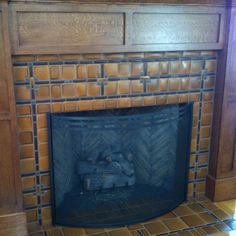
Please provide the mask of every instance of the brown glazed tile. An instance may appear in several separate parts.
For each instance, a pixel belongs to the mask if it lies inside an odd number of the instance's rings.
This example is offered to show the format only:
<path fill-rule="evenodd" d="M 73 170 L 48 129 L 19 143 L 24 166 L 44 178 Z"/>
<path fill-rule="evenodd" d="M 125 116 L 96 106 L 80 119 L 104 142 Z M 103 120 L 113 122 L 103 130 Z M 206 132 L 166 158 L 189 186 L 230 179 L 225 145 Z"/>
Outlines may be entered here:
<path fill-rule="evenodd" d="M 199 102 L 200 98 L 200 93 L 192 93 L 190 94 L 189 95 L 189 101 L 197 103 L 195 102 Z"/>
<path fill-rule="evenodd" d="M 88 78 L 97 78 L 101 77 L 101 66 L 98 64 L 92 64 L 87 66 L 88 74 Z"/>
<path fill-rule="evenodd" d="M 204 102 L 203 105 L 203 113 L 206 113 L 204 114 L 208 113 L 212 113 L 213 111 L 213 102 Z"/>
<path fill-rule="evenodd" d="M 163 105 L 167 104 L 167 96 L 165 95 L 160 95 L 156 97 L 156 104 L 159 105 Z"/>
<path fill-rule="evenodd" d="M 36 91 L 36 99 L 39 100 L 43 100 L 50 99 L 50 87 L 48 86 L 41 85 Z"/>
<path fill-rule="evenodd" d="M 119 98 L 118 101 L 118 106 L 117 104 L 118 108 L 132 107 L 131 106 L 131 99 L 129 98 Z"/>
<path fill-rule="evenodd" d="M 117 108 L 117 100 L 116 99 L 112 99 L 108 100 L 106 98 L 105 102 L 105 106 L 107 109 L 116 108 Z"/>
<path fill-rule="evenodd" d="M 25 86 L 16 86 L 15 89 L 15 96 L 16 100 L 30 100 L 31 98 L 31 96 L 30 89 Z"/>
<path fill-rule="evenodd" d="M 196 77 L 191 77 L 190 80 L 190 89 L 200 89 L 201 85 L 201 81 L 200 78 Z"/>
<path fill-rule="evenodd" d="M 34 74 L 34 77 L 39 80 L 49 80 L 49 67 L 47 66 L 34 66 L 33 70 Z"/>
<path fill-rule="evenodd" d="M 191 61 L 187 60 L 185 61 L 180 62 L 182 63 L 182 69 L 181 73 L 186 74 L 190 74 L 191 70 Z"/>
<path fill-rule="evenodd" d="M 194 179 L 194 174 L 195 174 L 194 170 L 190 169 L 189 168 L 188 176 L 188 180 L 191 181 Z"/>
<path fill-rule="evenodd" d="M 150 97 L 144 97 L 144 106 L 151 106 L 156 105 L 156 97 L 152 96 L 148 96 Z"/>
<path fill-rule="evenodd" d="M 104 95 L 116 95 L 117 93 L 117 88 L 118 86 L 116 81 L 112 82 L 108 82 L 105 86 L 104 89 Z"/>
<path fill-rule="evenodd" d="M 128 80 L 120 80 L 122 81 L 118 81 L 118 94 L 129 94 L 130 92 L 130 81 Z"/>
<path fill-rule="evenodd" d="M 183 216 L 181 218 L 187 225 L 191 227 L 196 226 L 202 225 L 205 224 L 205 220 L 204 222 L 198 215 L 192 214 L 193 215 Z"/>
<path fill-rule="evenodd" d="M 205 70 L 206 68 L 208 72 L 216 72 L 217 65 L 217 61 L 215 60 L 206 60 L 205 65 Z"/>
<path fill-rule="evenodd" d="M 155 222 L 144 224 L 145 227 L 150 234 L 160 234 L 167 233 L 169 231 L 167 227 L 162 223 L 158 221 Z"/>
<path fill-rule="evenodd" d="M 162 91 L 167 91 L 168 89 L 168 79 L 160 79 L 158 80 L 159 84 L 159 90 Z"/>
<path fill-rule="evenodd" d="M 62 89 L 63 93 L 63 97 L 66 98 L 72 98 L 77 96 L 77 86 L 74 84 L 67 84 L 63 85 Z"/>
<path fill-rule="evenodd" d="M 37 106 L 37 113 L 42 114 L 49 112 L 50 112 L 50 104 L 40 104 L 38 105 Z"/>
<path fill-rule="evenodd" d="M 144 53 L 143 52 L 139 52 L 135 53 L 137 52 L 133 52 L 131 53 L 127 53 L 125 54 L 126 58 L 130 58 L 135 59 L 143 58 L 144 57 Z"/>
<path fill-rule="evenodd" d="M 112 236 L 122 236 L 120 235 L 125 236 L 132 236 L 129 230 L 128 232 L 128 229 L 119 229 L 121 230 L 116 230 L 109 232 L 109 235 Z"/>
<path fill-rule="evenodd" d="M 37 121 L 38 129 L 43 128 L 47 128 L 47 116 L 45 115 L 38 115 L 37 117 Z"/>
<path fill-rule="evenodd" d="M 26 215 L 27 223 L 37 221 L 38 213 L 37 214 L 37 209 L 32 209 L 34 210 L 25 210 Z"/>
<path fill-rule="evenodd" d="M 170 69 L 169 73 L 172 74 L 179 74 L 180 73 L 182 68 L 181 61 L 170 61 Z"/>
<path fill-rule="evenodd" d="M 92 109 L 94 110 L 105 109 L 105 100 L 94 100 L 90 102 L 92 103 Z"/>
<path fill-rule="evenodd" d="M 191 73 L 194 74 L 200 74 L 203 68 L 203 61 L 201 60 L 192 60 L 191 63 Z"/>
<path fill-rule="evenodd" d="M 51 179 L 49 174 L 44 174 L 40 176 L 41 184 L 45 187 L 50 187 L 51 185 Z"/>
<path fill-rule="evenodd" d="M 101 88 L 98 84 L 97 86 L 97 83 L 87 83 L 87 96 L 99 96 L 101 91 L 100 92 Z"/>
<path fill-rule="evenodd" d="M 31 62 L 36 60 L 36 56 L 26 55 L 22 56 L 24 55 L 19 55 L 21 56 L 13 56 L 12 58 L 14 62 Z"/>
<path fill-rule="evenodd" d="M 53 80 L 59 80 L 60 78 L 60 68 L 62 67 L 58 66 L 51 66 L 49 67 L 50 79 Z"/>
<path fill-rule="evenodd" d="M 181 78 L 180 81 L 180 90 L 188 90 L 190 86 L 190 78 Z"/>
<path fill-rule="evenodd" d="M 77 93 L 79 97 L 82 97 L 87 96 L 87 83 L 79 83 L 77 86 Z"/>
<path fill-rule="evenodd" d="M 79 110 L 77 108 L 77 102 L 64 102 L 63 106 L 64 104 L 64 111 L 67 112 L 71 112 Z"/>
<path fill-rule="evenodd" d="M 63 110 L 63 108 L 62 103 L 52 103 L 52 112 L 57 113 L 58 112 L 62 112 Z"/>
<path fill-rule="evenodd" d="M 193 183 L 189 183 L 188 186 L 188 196 L 192 196 L 193 194 L 194 189 L 193 188 Z"/>
<path fill-rule="evenodd" d="M 214 97 L 214 93 L 212 92 L 205 92 L 203 95 L 203 100 L 206 101 L 213 101 Z"/>
<path fill-rule="evenodd" d="M 208 75 L 204 81 L 204 88 L 214 88 L 215 84 L 215 77 L 209 76 Z"/>
<path fill-rule="evenodd" d="M 38 132 L 38 139 L 39 143 L 49 142 L 48 141 L 48 130 L 46 129 L 40 129 Z"/>
<path fill-rule="evenodd" d="M 18 82 L 21 81 L 25 81 L 29 76 L 29 70 L 27 66 L 22 66 L 18 67 L 13 67 L 13 75 L 14 81 Z"/>
<path fill-rule="evenodd" d="M 84 229 L 80 228 L 65 228 L 65 227 L 62 229 L 64 236 L 86 236 L 86 233 Z"/>
<path fill-rule="evenodd" d="M 131 63 L 120 63 L 119 66 L 119 77 L 130 77 L 131 75 Z"/>
<path fill-rule="evenodd" d="M 140 75 L 144 74 L 144 70 L 143 63 L 141 62 L 139 63 L 132 63 L 131 76 L 142 76 Z"/>
<path fill-rule="evenodd" d="M 48 153 L 49 155 L 48 150 L 48 143 L 42 143 L 40 144 L 39 145 L 39 156 L 42 157 L 46 157 L 44 156 L 48 157 Z"/>
<path fill-rule="evenodd" d="M 81 55 L 82 58 L 88 60 L 94 60 L 103 59 L 104 57 L 104 55 L 102 54 L 96 53 L 98 54 L 94 53 L 91 53 L 93 54 L 85 54 Z"/>
<path fill-rule="evenodd" d="M 200 218 L 201 218 L 208 224 L 210 224 L 215 222 L 218 220 L 216 218 L 207 212 L 202 212 L 204 213 L 199 213 Z"/>
<path fill-rule="evenodd" d="M 24 191 L 34 188 L 36 184 L 36 180 L 35 176 L 28 176 L 26 177 L 22 177 L 21 180 L 22 190 Z"/>
<path fill-rule="evenodd" d="M 131 93 L 137 94 L 138 93 L 142 93 L 143 91 L 143 83 L 140 82 L 140 80 L 132 80 L 131 83 Z"/>
<path fill-rule="evenodd" d="M 192 57 L 196 56 L 200 56 L 201 51 L 184 51 L 183 54 L 183 56 L 187 56 L 185 57 L 190 56 L 188 57 L 192 56 Z"/>
<path fill-rule="evenodd" d="M 180 94 L 179 97 L 179 103 L 188 103 L 189 99 L 189 98 L 188 94 Z"/>
<path fill-rule="evenodd" d="M 107 59 L 121 59 L 125 57 L 124 53 L 107 53 L 109 54 L 104 54 L 104 57 Z"/>
<path fill-rule="evenodd" d="M 188 206 L 180 205 L 182 206 L 180 206 L 173 211 L 175 215 L 179 216 L 183 216 L 190 215 L 194 213 Z"/>
<path fill-rule="evenodd" d="M 168 52 L 164 52 L 164 57 L 178 57 L 182 56 L 182 52 L 180 51 L 166 51 Z"/>
<path fill-rule="evenodd" d="M 26 207 L 35 206 L 37 203 L 37 196 L 32 194 L 33 193 L 28 193 L 30 194 L 23 194 L 23 201 L 24 207 Z"/>
<path fill-rule="evenodd" d="M 147 58 L 160 58 L 164 56 L 164 53 L 162 52 L 151 52 L 147 53 L 144 53 L 144 57 Z"/>
<path fill-rule="evenodd" d="M 105 76 L 112 77 L 118 77 L 119 75 L 119 64 L 115 63 L 111 63 L 109 64 L 104 64 L 104 70 Z"/>
<path fill-rule="evenodd" d="M 169 90 L 175 90 L 173 91 L 179 90 L 180 86 L 180 78 L 173 78 L 169 79 Z"/>
<path fill-rule="evenodd" d="M 201 55 L 204 56 L 217 56 L 217 52 L 215 51 L 201 51 Z"/>
<path fill-rule="evenodd" d="M 210 145 L 210 140 L 208 139 L 201 139 L 200 141 L 199 148 L 200 146 L 200 150 L 208 150 Z"/>
<path fill-rule="evenodd" d="M 57 55 L 37 55 L 37 61 L 42 61 L 46 62 L 44 61 L 50 62 L 54 62 L 59 60 L 59 56 Z"/>
<path fill-rule="evenodd" d="M 74 65 L 63 65 L 62 68 L 62 79 L 65 80 L 74 80 L 76 78 L 75 67 Z"/>
<path fill-rule="evenodd" d="M 49 171 L 49 158 L 47 157 L 40 157 L 39 160 L 39 170 L 42 171 Z"/>
<path fill-rule="evenodd" d="M 29 223 L 28 221 L 27 226 L 27 228 L 30 235 L 32 232 L 36 232 L 41 231 L 41 224 L 40 226 L 36 220 L 36 222 L 34 221 L 35 222 L 31 222 Z"/>
<path fill-rule="evenodd" d="M 175 94 L 173 95 L 168 95 L 167 98 L 167 104 L 177 104 L 179 100 L 179 94 Z"/>
<path fill-rule="evenodd" d="M 20 170 L 22 174 L 31 173 L 29 172 L 34 172 L 35 170 L 35 160 L 32 158 L 27 158 L 29 159 L 24 159 L 20 160 Z"/>
<path fill-rule="evenodd" d="M 49 204 L 51 201 L 51 191 L 49 190 L 44 190 L 42 193 L 41 200 L 43 205 L 44 204 Z"/>
<path fill-rule="evenodd" d="M 167 61 L 163 61 L 161 62 L 160 63 L 160 74 L 168 74 L 169 72 L 169 62 Z"/>
<path fill-rule="evenodd" d="M 31 132 L 23 132 L 19 134 L 19 142 L 21 145 L 26 144 L 32 144 L 33 142 L 33 133 Z"/>
<path fill-rule="evenodd" d="M 148 62 L 147 65 L 147 74 L 152 77 L 160 75 L 160 62 Z"/>
<path fill-rule="evenodd" d="M 81 111 L 92 110 L 92 105 L 91 101 L 79 101 L 78 106 L 79 110 Z"/>
<path fill-rule="evenodd" d="M 16 111 L 17 115 L 31 115 L 31 105 L 16 105 Z"/>
<path fill-rule="evenodd" d="M 197 182 L 196 185 L 196 190 L 197 194 L 200 194 L 205 192 L 205 182 Z"/>
<path fill-rule="evenodd" d="M 202 117 L 201 121 L 203 126 L 211 125 L 212 119 L 212 114 L 203 114 Z"/>
<path fill-rule="evenodd" d="M 204 127 L 202 127 L 200 131 L 200 136 L 201 140 L 203 138 L 209 138 L 211 133 L 211 128 L 208 126 Z"/>
<path fill-rule="evenodd" d="M 18 125 L 19 131 L 32 131 L 32 121 L 31 117 L 20 117 L 16 120 L 18 121 Z"/>
<path fill-rule="evenodd" d="M 33 158 L 34 156 L 34 146 L 32 145 L 23 145 L 25 146 L 20 146 L 20 158 L 22 159 L 29 158 Z"/>
<path fill-rule="evenodd" d="M 152 80 L 148 81 L 147 86 L 147 92 L 149 93 L 153 93 L 158 91 L 159 89 L 159 80 L 157 79 L 150 79 Z"/>
<path fill-rule="evenodd" d="M 171 231 L 176 231 L 188 228 L 188 226 L 179 218 L 175 218 L 171 219 L 164 219 L 163 221 L 166 226 L 167 226 L 171 233 Z"/>
<path fill-rule="evenodd" d="M 139 97 L 135 98 L 131 98 L 131 106 L 134 107 L 138 107 L 143 106 L 143 98 L 142 97 Z"/>
<path fill-rule="evenodd" d="M 88 72 L 87 65 L 78 65 L 77 68 L 77 78 L 82 79 L 87 79 L 88 77 Z"/>
<path fill-rule="evenodd" d="M 60 85 L 52 85 L 51 88 L 51 94 L 52 98 L 61 98 L 62 94 L 61 87 Z"/>
<path fill-rule="evenodd" d="M 199 154 L 198 160 L 199 164 L 208 164 L 208 159 L 209 159 L 207 154 Z"/>

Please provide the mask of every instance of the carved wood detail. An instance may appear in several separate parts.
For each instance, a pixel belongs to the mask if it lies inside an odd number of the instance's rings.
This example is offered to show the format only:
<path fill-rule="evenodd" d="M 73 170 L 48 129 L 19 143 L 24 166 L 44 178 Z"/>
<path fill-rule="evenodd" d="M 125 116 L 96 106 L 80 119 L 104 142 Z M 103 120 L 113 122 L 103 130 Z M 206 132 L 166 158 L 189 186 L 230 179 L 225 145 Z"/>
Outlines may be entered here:
<path fill-rule="evenodd" d="M 202 7 L 185 6 L 139 5 L 105 5 L 101 4 L 97 5 L 83 4 L 79 5 L 73 4 L 52 4 L 48 5 L 44 4 L 16 4 L 12 3 L 12 42 L 13 54 L 45 54 L 78 53 L 95 53 L 120 52 L 153 51 L 176 50 L 200 50 L 221 49 L 223 46 L 225 18 L 225 12 L 224 7 Z"/>

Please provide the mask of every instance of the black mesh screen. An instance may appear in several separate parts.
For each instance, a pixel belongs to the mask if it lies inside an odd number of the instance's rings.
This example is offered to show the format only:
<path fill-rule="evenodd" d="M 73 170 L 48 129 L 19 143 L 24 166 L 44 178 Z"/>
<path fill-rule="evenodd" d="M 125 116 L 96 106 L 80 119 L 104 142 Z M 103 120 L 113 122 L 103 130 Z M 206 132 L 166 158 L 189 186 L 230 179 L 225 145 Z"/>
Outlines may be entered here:
<path fill-rule="evenodd" d="M 188 166 L 191 132 L 192 103 L 182 105 L 173 105 L 149 107 L 80 112 L 71 113 L 49 114 L 49 129 L 53 187 L 53 224 L 71 226 L 100 227 L 123 226 L 147 220 L 170 211 L 186 199 Z"/>

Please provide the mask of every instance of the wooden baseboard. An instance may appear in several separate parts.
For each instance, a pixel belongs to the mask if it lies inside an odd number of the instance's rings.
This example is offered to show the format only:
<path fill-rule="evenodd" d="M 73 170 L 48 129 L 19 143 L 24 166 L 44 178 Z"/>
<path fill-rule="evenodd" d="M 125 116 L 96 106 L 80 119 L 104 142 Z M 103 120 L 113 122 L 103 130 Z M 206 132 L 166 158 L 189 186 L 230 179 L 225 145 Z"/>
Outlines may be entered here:
<path fill-rule="evenodd" d="M 231 200 L 236 198 L 236 177 L 225 178 L 221 179 L 216 179 L 213 177 L 209 175 L 208 175 L 206 179 L 206 196 L 212 200 L 212 201 L 216 202 L 220 201 Z"/>
<path fill-rule="evenodd" d="M 27 230 L 26 221 L 26 217 L 25 213 L 21 212 L 22 213 L 17 213 L 13 214 L 5 215 L 0 216 L 0 235 L 9 236 L 26 236 L 28 235 Z"/>

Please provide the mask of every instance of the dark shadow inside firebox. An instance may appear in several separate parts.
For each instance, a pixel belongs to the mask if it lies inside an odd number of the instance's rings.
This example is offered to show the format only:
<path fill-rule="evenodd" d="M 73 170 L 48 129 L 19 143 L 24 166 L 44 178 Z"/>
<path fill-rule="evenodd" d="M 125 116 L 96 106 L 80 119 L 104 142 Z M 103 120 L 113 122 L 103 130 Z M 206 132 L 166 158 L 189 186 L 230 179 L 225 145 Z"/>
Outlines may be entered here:
<path fill-rule="evenodd" d="M 138 108 L 119 109 L 98 111 L 53 114 L 49 114 L 49 133 L 53 186 L 53 223 L 57 225 L 88 227 L 107 227 L 128 225 L 148 220 L 166 213 L 170 211 L 186 200 L 188 164 L 190 151 L 192 108 L 192 104 L 184 104 L 180 105 L 173 105 Z"/>

